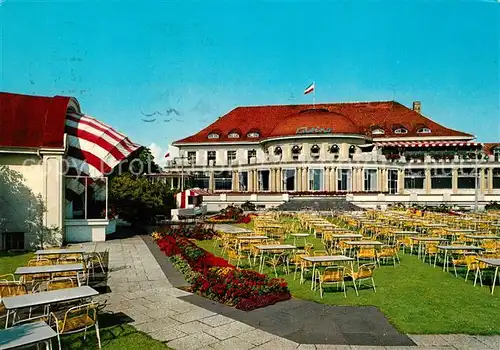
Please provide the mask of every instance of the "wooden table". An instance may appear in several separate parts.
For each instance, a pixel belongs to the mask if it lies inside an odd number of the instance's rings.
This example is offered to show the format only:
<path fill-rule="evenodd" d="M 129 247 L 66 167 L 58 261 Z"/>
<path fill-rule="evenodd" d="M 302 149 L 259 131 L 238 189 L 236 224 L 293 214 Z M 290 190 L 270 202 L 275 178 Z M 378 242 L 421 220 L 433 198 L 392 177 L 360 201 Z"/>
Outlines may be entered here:
<path fill-rule="evenodd" d="M 313 290 L 315 285 L 314 275 L 315 273 L 316 264 L 320 263 L 331 262 L 343 262 L 347 261 L 351 262 L 351 269 L 353 272 L 353 261 L 356 259 L 342 255 L 332 255 L 330 256 L 306 256 L 301 258 L 304 260 L 313 263 L 312 277 L 312 281 L 311 290 Z M 303 275 L 304 269 L 303 264 L 301 267 L 301 275 L 300 284 L 303 284 L 305 280 Z"/>
<path fill-rule="evenodd" d="M 0 350 L 4 350 L 18 348 L 36 344 L 38 349 L 38 343 L 45 343 L 46 348 L 47 350 L 52 349 L 51 339 L 57 336 L 57 333 L 49 326 L 44 322 L 33 322 L 8 328 L 0 331 Z"/>
<path fill-rule="evenodd" d="M 6 319 L 6 327 L 7 327 L 10 312 L 18 309 L 35 307 L 36 306 L 48 305 L 56 303 L 91 297 L 99 294 L 96 290 L 88 286 L 81 286 L 81 287 L 62 289 L 37 293 L 8 297 L 3 298 L 2 301 L 7 312 Z"/>
<path fill-rule="evenodd" d="M 498 276 L 498 272 L 500 265 L 500 258 L 482 258 L 478 257 L 480 258 L 476 258 L 476 260 L 483 262 L 490 266 L 495 267 L 495 270 L 491 294 L 493 294 L 497 277 Z M 477 268 L 476 274 L 476 278 L 478 273 L 480 273 L 479 269 L 479 265 Z"/>
<path fill-rule="evenodd" d="M 287 244 L 280 245 L 274 244 L 272 245 L 257 245 L 254 247 L 258 249 L 263 252 L 260 255 L 260 259 L 259 272 L 262 273 L 264 265 L 264 253 L 267 249 L 267 251 L 280 250 L 291 250 L 296 249 L 296 246 Z"/>

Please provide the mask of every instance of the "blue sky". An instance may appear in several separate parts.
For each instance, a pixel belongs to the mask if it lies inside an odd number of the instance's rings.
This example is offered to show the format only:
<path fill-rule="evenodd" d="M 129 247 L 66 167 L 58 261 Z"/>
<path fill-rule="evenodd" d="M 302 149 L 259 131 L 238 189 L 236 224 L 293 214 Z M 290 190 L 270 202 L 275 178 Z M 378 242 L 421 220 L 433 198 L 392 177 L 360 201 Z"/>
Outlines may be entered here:
<path fill-rule="evenodd" d="M 85 112 L 110 124 L 140 143 L 165 149 L 172 141 L 196 132 L 221 115 L 239 105 L 310 103 L 312 98 L 301 93 L 312 81 L 316 82 L 316 100 L 320 102 L 395 100 L 410 106 L 413 100 L 421 100 L 423 113 L 447 126 L 476 134 L 480 141 L 500 141 L 500 47 L 500 4 L 493 1 L 390 1 L 300 2 L 296 1 L 252 2 L 183 2 L 71 1 L 33 2 L 0 0 L 1 57 L 0 91 L 45 95 L 70 95 L 77 98 Z M 157 121 L 146 124 L 144 115 L 159 111 L 163 114 L 174 107 L 180 116 L 158 117 Z"/>

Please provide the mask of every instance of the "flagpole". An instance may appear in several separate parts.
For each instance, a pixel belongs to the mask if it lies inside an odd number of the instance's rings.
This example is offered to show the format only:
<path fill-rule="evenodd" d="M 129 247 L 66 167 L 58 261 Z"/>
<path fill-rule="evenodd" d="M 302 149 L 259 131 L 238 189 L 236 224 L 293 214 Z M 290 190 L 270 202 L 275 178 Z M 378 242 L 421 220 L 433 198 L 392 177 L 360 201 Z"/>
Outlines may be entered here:
<path fill-rule="evenodd" d="M 315 107 L 315 94 L 316 88 L 315 83 L 313 80 L 313 110 Z"/>

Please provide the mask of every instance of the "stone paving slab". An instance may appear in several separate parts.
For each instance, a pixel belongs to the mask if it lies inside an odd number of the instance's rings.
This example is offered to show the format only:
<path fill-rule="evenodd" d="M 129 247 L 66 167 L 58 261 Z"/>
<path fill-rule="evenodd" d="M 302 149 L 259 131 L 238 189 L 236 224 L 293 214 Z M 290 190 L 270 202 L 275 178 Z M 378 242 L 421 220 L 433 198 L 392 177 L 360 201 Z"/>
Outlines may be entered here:
<path fill-rule="evenodd" d="M 373 320 L 362 318 L 360 314 L 344 307 L 332 308 L 322 304 L 309 305 L 301 300 L 292 300 L 250 312 L 245 312 L 216 303 L 176 288 L 183 281 L 177 280 L 174 286 L 170 280 L 170 273 L 179 275 L 176 270 L 169 270 L 167 259 L 158 260 L 141 237 L 133 237 L 93 244 L 98 251 L 110 248 L 108 285 L 111 291 L 101 297 L 108 299 L 107 311 L 125 314 L 137 329 L 177 350 L 204 349 L 229 349 L 233 350 L 260 349 L 281 350 L 279 349 L 322 350 L 368 349 L 489 349 L 500 349 L 500 336 L 438 335 L 408 335 L 417 346 L 374 346 L 380 339 L 380 335 L 374 334 L 371 340 L 369 335 Z M 294 339 L 290 340 L 261 329 L 271 317 L 276 321 L 297 323 L 300 319 L 311 320 L 313 315 L 320 315 L 322 320 L 342 320 L 342 324 L 316 325 L 316 334 L 305 334 L 303 329 L 294 327 L 285 335 Z M 335 334 L 340 335 L 343 339 L 352 337 L 359 343 L 360 337 L 371 343 L 367 346 L 357 345 L 325 344 L 301 344 L 301 340 L 310 337 L 321 337 L 333 342 L 342 341 L 335 338 Z M 392 331 L 393 327 L 389 323 L 381 325 L 386 336 L 398 336 Z M 366 328 L 363 334 L 357 334 L 350 322 L 356 322 Z M 251 314 L 247 322 L 239 322 L 241 316 Z M 237 231 L 242 229 L 229 225 Z M 223 227 L 224 231 L 232 228 Z M 346 319 L 345 314 L 352 316 Z M 301 316 L 295 318 L 294 313 Z"/>

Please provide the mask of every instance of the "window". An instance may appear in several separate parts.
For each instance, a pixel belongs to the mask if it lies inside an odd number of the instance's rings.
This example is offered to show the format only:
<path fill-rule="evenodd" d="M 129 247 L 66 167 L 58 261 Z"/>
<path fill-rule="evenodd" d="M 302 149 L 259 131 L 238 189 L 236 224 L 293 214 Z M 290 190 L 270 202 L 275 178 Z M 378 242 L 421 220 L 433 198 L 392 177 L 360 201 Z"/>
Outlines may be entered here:
<path fill-rule="evenodd" d="M 240 172 L 239 175 L 239 190 L 242 191 L 247 191 L 248 189 L 248 172 Z"/>
<path fill-rule="evenodd" d="M 309 172 L 309 190 L 312 191 L 321 191 L 323 186 L 322 185 L 322 177 L 323 173 L 322 169 L 310 169 Z"/>
<path fill-rule="evenodd" d="M 298 145 L 294 145 L 292 148 L 291 152 L 292 154 L 292 159 L 294 160 L 298 160 L 299 158 L 300 152 L 301 154 L 302 147 Z"/>
<path fill-rule="evenodd" d="M 248 150 L 247 156 L 248 164 L 252 163 L 251 162 L 251 158 L 256 158 L 256 150 Z"/>
<path fill-rule="evenodd" d="M 338 169 L 338 190 L 341 191 L 351 191 L 352 187 L 351 186 L 351 170 L 349 169 Z"/>
<path fill-rule="evenodd" d="M 195 172 L 193 175 L 193 187 L 201 188 L 202 189 L 206 189 L 210 188 L 209 182 L 210 178 L 209 173 L 207 172 Z"/>
<path fill-rule="evenodd" d="M 311 156 L 313 160 L 318 160 L 320 157 L 320 147 L 316 144 L 311 147 Z"/>
<path fill-rule="evenodd" d="M 196 151 L 188 151 L 187 154 L 188 163 L 191 164 L 196 164 Z"/>
<path fill-rule="evenodd" d="M 388 189 L 390 194 L 394 194 L 398 192 L 398 171 L 394 169 L 389 169 L 388 172 Z"/>
<path fill-rule="evenodd" d="M 274 150 L 274 155 L 279 156 L 283 155 L 282 154 L 282 148 L 279 146 L 277 146 Z"/>
<path fill-rule="evenodd" d="M 458 169 L 458 178 L 457 185 L 459 189 L 475 189 L 476 187 L 476 182 L 475 169 L 473 168 L 462 168 Z"/>
<path fill-rule="evenodd" d="M 376 129 L 373 129 L 371 133 L 373 134 L 371 135 L 381 135 L 385 134 L 385 131 L 383 129 L 379 128 L 374 128 Z"/>
<path fill-rule="evenodd" d="M 259 191 L 269 191 L 270 189 L 269 187 L 270 183 L 269 178 L 270 180 L 270 171 L 268 170 L 262 170 L 258 171 L 258 185 Z"/>
<path fill-rule="evenodd" d="M 424 127 L 419 129 L 418 128 L 417 133 L 424 134 L 430 134 L 431 132 L 432 131 L 428 128 Z"/>
<path fill-rule="evenodd" d="M 493 150 L 493 156 L 495 161 L 498 162 L 500 161 L 500 148 L 496 148 L 494 149 Z"/>
<path fill-rule="evenodd" d="M 227 164 L 230 165 L 232 164 L 235 159 L 236 161 L 236 151 L 234 150 L 230 150 L 228 151 L 227 152 Z"/>
<path fill-rule="evenodd" d="M 25 248 L 25 234 L 22 232 L 3 232 L 0 236 L 1 239 L 2 237 L 3 242 L 2 246 L 4 250 L 24 250 Z M 35 242 L 33 243 L 37 243 L 39 242 Z"/>
<path fill-rule="evenodd" d="M 375 169 L 365 169 L 364 172 L 364 183 L 365 191 L 377 191 L 377 170 Z"/>
<path fill-rule="evenodd" d="M 407 189 L 424 189 L 425 170 L 423 169 L 405 169 L 404 172 L 404 188 Z"/>
<path fill-rule="evenodd" d="M 451 189 L 452 187 L 452 172 L 450 168 L 446 168 L 442 169 L 431 169 L 431 188 L 434 189 Z"/>
<path fill-rule="evenodd" d="M 211 133 L 208 135 L 208 139 L 217 139 L 219 138 L 219 134 L 215 133 Z"/>
<path fill-rule="evenodd" d="M 210 164 L 213 160 L 213 165 L 216 165 L 216 151 L 208 151 L 207 154 L 207 165 L 211 165 Z"/>
<path fill-rule="evenodd" d="M 354 154 L 355 154 L 356 148 L 356 146 L 352 145 L 349 148 L 349 158 L 352 159 Z"/>
<path fill-rule="evenodd" d="M 493 170 L 493 175 L 492 173 L 493 179 L 493 188 L 496 189 L 500 188 L 500 168 L 495 168 L 491 170 Z"/>
<path fill-rule="evenodd" d="M 98 178 L 69 176 L 65 178 L 66 213 L 64 218 L 68 219 L 107 219 L 107 178 Z"/>
<path fill-rule="evenodd" d="M 228 171 L 223 171 L 221 172 L 217 172 L 214 174 L 215 184 L 215 190 L 231 190 L 232 188 L 232 173 Z"/>
<path fill-rule="evenodd" d="M 283 189 L 286 191 L 295 191 L 295 169 L 284 169 L 282 174 L 283 176 Z"/>
<path fill-rule="evenodd" d="M 240 137 L 240 135 L 236 132 L 232 132 L 228 134 L 228 138 L 230 138 L 235 139 Z"/>
<path fill-rule="evenodd" d="M 259 138 L 260 136 L 261 135 L 257 132 L 249 132 L 247 135 L 248 138 Z"/>
<path fill-rule="evenodd" d="M 404 128 L 398 128 L 394 130 L 394 134 L 404 134 L 408 133 L 408 130 Z"/>

